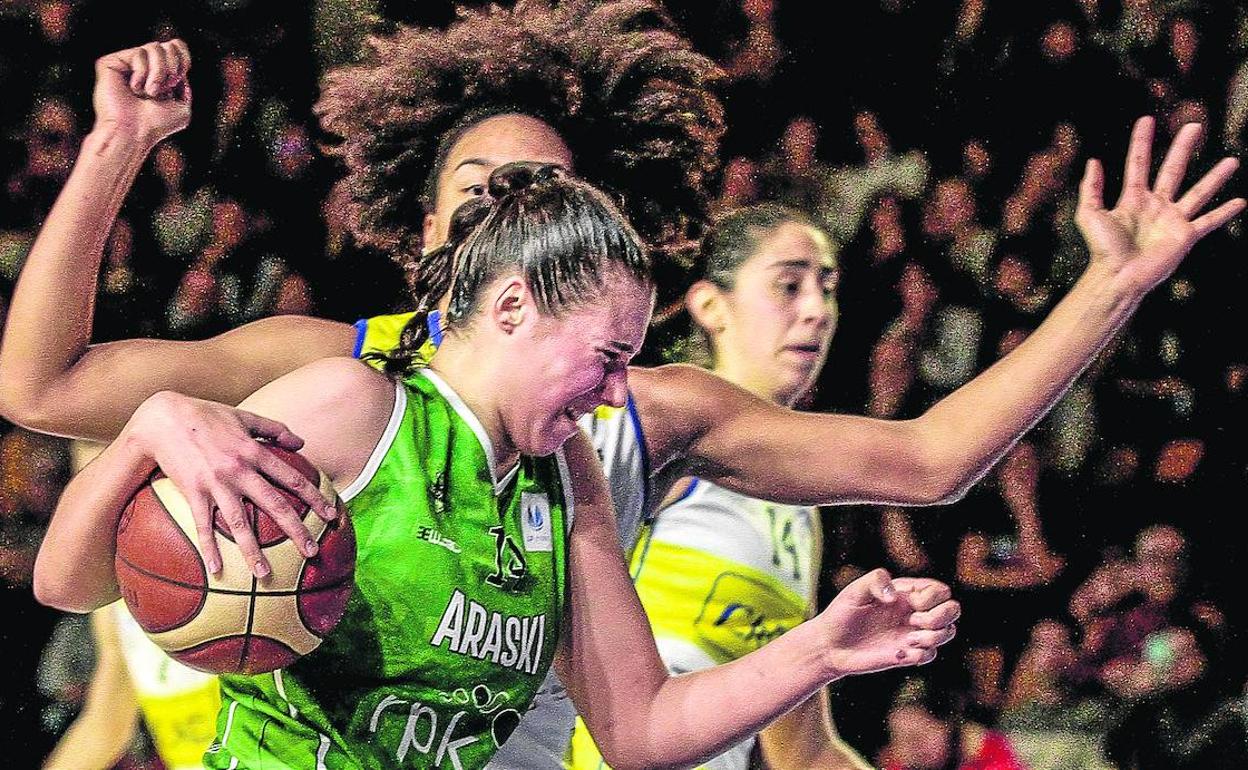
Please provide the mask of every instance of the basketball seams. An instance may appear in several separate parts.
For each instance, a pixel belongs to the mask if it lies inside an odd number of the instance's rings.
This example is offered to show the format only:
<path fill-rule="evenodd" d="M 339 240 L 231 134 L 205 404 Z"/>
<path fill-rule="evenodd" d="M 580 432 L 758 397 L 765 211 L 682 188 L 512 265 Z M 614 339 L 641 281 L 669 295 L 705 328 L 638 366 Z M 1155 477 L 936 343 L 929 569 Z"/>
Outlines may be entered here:
<path fill-rule="evenodd" d="M 260 590 L 228 589 L 210 586 L 199 586 L 169 578 L 134 564 L 123 557 L 117 556 L 128 567 L 145 576 L 154 578 L 168 584 L 197 591 L 204 595 L 217 594 L 236 596 L 255 596 L 259 597 L 300 596 L 314 594 L 339 588 L 353 580 L 353 575 L 349 573 L 332 582 L 322 584 L 312 587 L 297 587 L 292 589 L 274 590 Z M 202 610 L 202 601 L 198 611 Z"/>
<path fill-rule="evenodd" d="M 249 597 L 247 619 L 246 625 L 243 636 L 243 642 L 240 654 L 239 669 L 245 671 L 247 668 L 248 653 L 251 645 L 252 635 L 254 624 L 256 601 L 256 589 L 258 582 L 258 578 L 252 576 L 252 589 Z"/>
<path fill-rule="evenodd" d="M 177 491 L 172 481 L 163 476 L 153 481 L 150 487 L 153 496 L 157 501 L 164 512 L 174 524 L 184 543 L 190 547 L 200 557 L 197 566 L 202 585 L 207 588 L 208 582 L 208 576 L 206 567 L 203 561 L 203 555 L 194 537 L 183 527 L 178 518 L 168 504 L 162 492 L 166 485 L 178 494 L 178 499 L 185 502 L 180 492 Z M 189 503 L 186 508 L 189 512 Z"/>
<path fill-rule="evenodd" d="M 147 623 L 140 621 L 140 627 L 147 633 L 163 633 L 180 627 L 190 622 L 202 612 L 207 602 L 208 594 L 204 586 L 198 586 L 177 582 L 139 567 L 121 556 L 116 556 L 118 560 L 128 568 L 143 576 L 168 584 L 192 591 L 199 597 L 193 609 L 183 613 L 176 619 L 155 625 L 151 624 L 149 617 Z M 127 595 L 133 591 L 133 585 L 130 592 L 122 588 L 122 595 L 131 614 L 136 616 L 136 622 L 140 613 L 145 615 Z M 119 586 L 123 582 L 118 574 L 119 580 Z"/>
<path fill-rule="evenodd" d="M 213 527 L 223 558 L 223 570 L 218 575 L 209 575 L 196 541 L 195 524 L 189 504 L 169 479 L 160 477 L 136 493 L 120 523 L 127 536 L 120 538 L 115 562 L 122 584 L 131 583 L 136 607 L 142 597 L 149 620 L 159 621 L 158 632 L 145 627 L 151 639 L 175 658 L 203 671 L 261 673 L 286 665 L 316 648 L 343 616 L 354 584 L 355 538 L 349 517 L 328 523 L 305 508 L 303 520 L 314 540 L 323 546 L 323 555 L 306 560 L 288 537 L 261 547 L 273 566 L 272 576 L 258 580 L 230 537 Z M 316 482 L 327 500 L 336 497 L 328 479 L 297 453 L 273 452 Z M 246 511 L 248 522 L 259 532 L 262 520 L 269 521 L 263 511 L 249 504 Z M 161 610 L 181 616 L 170 622 L 161 617 Z M 278 590 L 264 590 L 267 584 Z"/>

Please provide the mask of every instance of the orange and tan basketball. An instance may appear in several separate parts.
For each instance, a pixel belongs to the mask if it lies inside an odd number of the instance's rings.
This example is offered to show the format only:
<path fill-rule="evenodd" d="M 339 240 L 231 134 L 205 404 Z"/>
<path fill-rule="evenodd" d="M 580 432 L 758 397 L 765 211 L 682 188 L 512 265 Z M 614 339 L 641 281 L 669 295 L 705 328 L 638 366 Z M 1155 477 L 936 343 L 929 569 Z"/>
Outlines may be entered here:
<path fill-rule="evenodd" d="M 212 673 L 260 673 L 283 667 L 314 650 L 341 619 L 351 592 L 356 550 L 354 532 L 345 514 L 327 523 L 295 497 L 286 494 L 318 544 L 318 554 L 306 559 L 267 514 L 244 501 L 244 507 L 272 573 L 263 579 L 256 579 L 219 516 L 214 531 L 224 567 L 218 575 L 209 575 L 196 543 L 196 529 L 189 504 L 169 479 L 159 474 L 134 495 L 118 523 L 115 567 L 120 590 L 132 615 L 156 644 L 182 663 Z M 264 446 L 319 486 L 326 499 L 336 499 L 330 482 L 302 456 L 271 445 Z"/>

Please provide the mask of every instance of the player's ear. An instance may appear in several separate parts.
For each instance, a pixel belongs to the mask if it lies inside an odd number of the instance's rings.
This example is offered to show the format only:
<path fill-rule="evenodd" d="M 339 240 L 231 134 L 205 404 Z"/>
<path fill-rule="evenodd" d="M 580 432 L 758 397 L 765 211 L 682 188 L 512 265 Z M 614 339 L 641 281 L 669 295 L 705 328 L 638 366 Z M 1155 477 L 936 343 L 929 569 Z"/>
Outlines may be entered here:
<path fill-rule="evenodd" d="M 711 282 L 704 279 L 696 282 L 687 290 L 685 300 L 687 309 L 695 322 L 710 334 L 721 332 L 725 327 L 726 323 L 724 302 L 721 289 Z"/>
<path fill-rule="evenodd" d="M 507 334 L 512 333 L 532 315 L 533 310 L 532 297 L 522 276 L 514 275 L 507 277 L 496 283 L 490 308 L 491 319 L 496 326 Z"/>

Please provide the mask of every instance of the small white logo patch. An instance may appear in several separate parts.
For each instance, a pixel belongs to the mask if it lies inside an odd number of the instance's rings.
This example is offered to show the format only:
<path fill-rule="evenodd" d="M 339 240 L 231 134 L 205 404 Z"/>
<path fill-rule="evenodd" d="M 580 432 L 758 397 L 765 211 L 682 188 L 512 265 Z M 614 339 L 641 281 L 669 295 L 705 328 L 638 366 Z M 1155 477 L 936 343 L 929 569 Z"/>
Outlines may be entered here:
<path fill-rule="evenodd" d="M 543 493 L 531 493 L 523 492 L 521 496 L 521 523 L 524 545 L 527 552 L 549 552 L 553 550 L 550 503 L 547 495 Z"/>

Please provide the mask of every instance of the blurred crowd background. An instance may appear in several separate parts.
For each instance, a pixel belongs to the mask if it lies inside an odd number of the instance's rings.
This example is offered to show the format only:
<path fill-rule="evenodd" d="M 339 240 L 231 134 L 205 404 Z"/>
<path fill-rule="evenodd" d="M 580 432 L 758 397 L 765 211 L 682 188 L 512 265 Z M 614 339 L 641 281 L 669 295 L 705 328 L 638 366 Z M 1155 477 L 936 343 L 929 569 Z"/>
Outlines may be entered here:
<path fill-rule="evenodd" d="M 699 48 L 724 65 L 728 125 L 718 209 L 761 200 L 788 201 L 823 220 L 839 242 L 841 319 L 830 362 L 808 408 L 912 418 L 1021 342 L 1059 300 L 1088 259 L 1072 219 L 1078 178 L 1088 156 L 1107 159 L 1107 197 L 1115 196 L 1130 124 L 1140 114 L 1157 115 L 1161 146 L 1182 123 L 1199 120 L 1208 127 L 1191 179 L 1223 155 L 1241 153 L 1248 121 L 1248 8 L 1214 0 L 944 0 L 846 0 L 832 4 L 776 0 L 667 0 L 671 12 Z M 841 508 L 825 518 L 825 597 L 872 566 L 948 579 L 965 606 L 958 640 L 920 677 L 886 675 L 839 683 L 833 710 L 842 734 L 866 756 L 895 767 L 959 767 L 931 737 L 988 727 L 1007 738 L 1027 768 L 1248 768 L 1242 627 L 1247 603 L 1237 583 L 1243 548 L 1237 536 L 1248 472 L 1243 222 L 1203 241 L 1041 425 L 961 503 L 938 509 Z M 344 238 L 311 107 L 323 68 L 352 59 L 360 32 L 379 19 L 445 25 L 455 14 L 450 2 L 202 0 L 184 5 L 62 0 L 3 0 L 0 4 L 0 184 L 0 320 L 23 259 L 88 130 L 94 59 L 106 52 L 173 35 L 186 39 L 195 57 L 192 127 L 158 147 L 140 177 L 108 242 L 96 319 L 97 341 L 135 336 L 196 339 L 272 313 L 311 313 L 346 321 L 402 307 L 402 279 L 384 257 L 359 252 Z M 66 443 L 0 424 L 0 737 L 41 757 L 80 707 L 93 662 L 86 622 L 37 606 L 29 588 L 33 556 L 68 469 Z M 157 768 L 140 740 L 122 767 Z"/>

